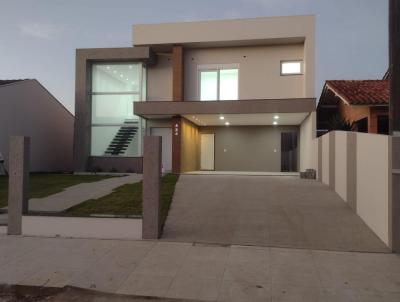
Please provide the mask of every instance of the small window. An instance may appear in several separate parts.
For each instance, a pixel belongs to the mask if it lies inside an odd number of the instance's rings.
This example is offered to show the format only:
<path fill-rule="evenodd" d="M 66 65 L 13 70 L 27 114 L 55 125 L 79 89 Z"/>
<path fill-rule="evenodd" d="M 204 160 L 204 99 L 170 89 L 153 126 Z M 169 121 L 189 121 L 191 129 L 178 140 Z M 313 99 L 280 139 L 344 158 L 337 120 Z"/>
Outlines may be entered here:
<path fill-rule="evenodd" d="M 301 75 L 303 72 L 303 62 L 299 60 L 295 61 L 281 61 L 281 75 Z"/>
<path fill-rule="evenodd" d="M 238 100 L 238 69 L 234 68 L 227 68 L 221 69 L 215 68 L 217 69 L 207 69 L 199 71 L 199 96 L 201 101 L 231 100 Z"/>

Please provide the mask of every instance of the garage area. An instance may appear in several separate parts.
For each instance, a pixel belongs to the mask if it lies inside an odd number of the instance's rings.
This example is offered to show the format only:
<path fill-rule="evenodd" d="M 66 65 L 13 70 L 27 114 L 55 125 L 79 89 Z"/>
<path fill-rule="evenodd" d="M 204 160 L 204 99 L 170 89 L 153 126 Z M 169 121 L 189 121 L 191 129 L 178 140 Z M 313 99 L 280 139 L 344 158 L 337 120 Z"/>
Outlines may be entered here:
<path fill-rule="evenodd" d="M 174 198 L 163 233 L 163 239 L 169 241 L 196 242 L 203 243 L 232 245 L 233 244 L 300 248 L 343 251 L 390 252 L 387 247 L 361 219 L 348 206 L 337 194 L 324 185 L 315 181 L 301 179 L 296 176 L 285 175 L 275 176 L 251 175 L 185 175 L 181 175 L 176 187 Z"/>

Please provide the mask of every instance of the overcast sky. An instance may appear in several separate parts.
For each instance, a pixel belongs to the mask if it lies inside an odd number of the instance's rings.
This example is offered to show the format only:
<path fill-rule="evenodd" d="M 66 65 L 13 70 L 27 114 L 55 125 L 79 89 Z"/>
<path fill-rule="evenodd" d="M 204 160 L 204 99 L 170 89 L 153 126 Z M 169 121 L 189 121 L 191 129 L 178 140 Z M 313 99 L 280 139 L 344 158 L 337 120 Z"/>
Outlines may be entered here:
<path fill-rule="evenodd" d="M 0 0 L 0 79 L 29 78 L 36 78 L 66 106 L 70 111 L 74 113 L 74 64 L 76 48 L 108 47 L 122 47 L 131 46 L 131 25 L 137 23 L 151 23 L 273 16 L 315 14 L 317 18 L 316 70 L 317 76 L 316 95 L 318 99 L 325 79 L 373 79 L 382 77 L 388 67 L 388 0 L 382 0 L 24 0 Z"/>

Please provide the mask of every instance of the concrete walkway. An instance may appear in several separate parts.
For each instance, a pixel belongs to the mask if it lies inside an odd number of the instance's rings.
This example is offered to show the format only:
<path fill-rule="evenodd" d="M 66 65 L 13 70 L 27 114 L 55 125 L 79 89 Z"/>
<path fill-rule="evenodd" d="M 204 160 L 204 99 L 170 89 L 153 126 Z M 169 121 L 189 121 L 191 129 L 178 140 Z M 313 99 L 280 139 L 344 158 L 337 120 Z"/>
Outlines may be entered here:
<path fill-rule="evenodd" d="M 326 186 L 314 181 L 287 176 L 270 176 L 182 175 L 177 184 L 172 205 L 164 230 L 163 240 L 172 241 L 251 245 L 302 248 L 325 250 L 349 251 L 389 252 L 385 245 L 346 204 L 338 195 Z"/>
<path fill-rule="evenodd" d="M 109 194 L 116 188 L 122 185 L 130 183 L 135 183 L 141 181 L 143 175 L 137 174 L 127 175 L 129 176 L 114 177 L 91 183 L 83 183 L 69 187 L 59 193 L 43 198 L 34 198 L 29 200 L 29 210 L 32 211 L 55 212 L 60 212 L 90 199 L 96 199 Z"/>
<path fill-rule="evenodd" d="M 114 293 L 213 301 L 302 301 L 306 302 L 321 301 L 372 301 L 391 302 L 400 301 L 400 260 L 398 255 L 387 254 L 336 252 L 262 247 L 193 245 L 186 243 L 154 242 L 150 241 L 124 241 L 25 237 L 0 235 L 0 283 L 56 287 L 62 287 L 68 285 Z"/>

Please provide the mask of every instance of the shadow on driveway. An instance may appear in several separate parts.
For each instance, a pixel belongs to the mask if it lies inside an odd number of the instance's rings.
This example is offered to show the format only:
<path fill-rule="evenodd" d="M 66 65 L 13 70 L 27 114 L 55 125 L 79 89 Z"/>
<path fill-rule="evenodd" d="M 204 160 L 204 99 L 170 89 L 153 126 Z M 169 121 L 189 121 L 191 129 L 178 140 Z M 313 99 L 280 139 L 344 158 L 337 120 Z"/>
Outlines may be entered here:
<path fill-rule="evenodd" d="M 73 302 L 77 301 L 82 302 L 130 302 L 128 301 L 137 302 L 197 302 L 194 300 L 188 300 L 164 298 L 153 297 L 133 296 L 104 293 L 96 291 L 77 288 L 68 286 L 63 288 L 42 287 L 26 286 L 4 286 L 0 286 L 0 302 L 12 302 L 16 301 L 21 302 L 47 301 L 50 302 Z"/>

